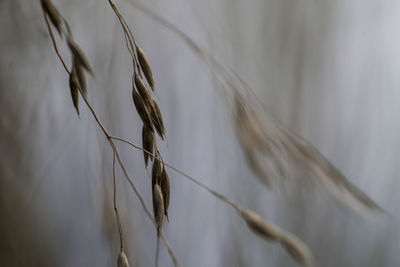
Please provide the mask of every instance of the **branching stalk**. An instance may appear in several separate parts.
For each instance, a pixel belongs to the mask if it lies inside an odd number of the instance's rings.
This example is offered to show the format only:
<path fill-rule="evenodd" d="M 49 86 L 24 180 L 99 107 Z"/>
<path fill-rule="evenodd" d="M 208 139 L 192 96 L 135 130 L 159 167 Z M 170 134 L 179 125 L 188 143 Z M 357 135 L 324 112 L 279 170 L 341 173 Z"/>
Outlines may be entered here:
<path fill-rule="evenodd" d="M 126 179 L 130 185 L 134 192 L 138 198 L 146 214 L 150 220 L 154 223 L 154 219 L 141 194 L 135 185 L 133 181 L 129 175 L 122 161 L 121 161 L 119 153 L 111 137 L 111 136 L 98 117 L 93 107 L 90 103 L 85 94 L 81 94 L 81 95 L 95 120 L 98 125 L 101 129 L 108 141 L 112 149 L 114 154 L 117 159 Z M 46 13 L 44 16 L 53 45 L 57 55 L 63 66 L 65 70 L 69 75 L 71 74 L 65 63 L 65 62 L 59 51 L 51 28 L 47 18 Z M 176 256 L 166 238 L 164 234 L 161 231 L 160 235 L 163 242 L 167 248 L 169 254 L 172 260 L 177 267 L 181 266 L 178 261 Z M 121 233 L 121 246 L 123 246 L 122 235 L 122 230 Z"/>

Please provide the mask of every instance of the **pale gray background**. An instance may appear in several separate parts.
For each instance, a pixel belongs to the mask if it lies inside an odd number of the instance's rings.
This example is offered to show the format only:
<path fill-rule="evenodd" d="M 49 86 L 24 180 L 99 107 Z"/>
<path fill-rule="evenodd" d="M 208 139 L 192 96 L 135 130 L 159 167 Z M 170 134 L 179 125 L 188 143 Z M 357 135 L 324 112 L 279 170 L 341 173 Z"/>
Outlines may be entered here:
<path fill-rule="evenodd" d="M 231 118 L 215 89 L 210 71 L 180 39 L 121 0 L 115 2 L 130 25 L 137 40 L 147 53 L 153 69 L 161 109 L 166 124 L 168 145 L 161 144 L 164 159 L 242 204 L 260 212 L 262 216 L 295 233 L 309 245 L 316 259 L 316 266 L 400 266 L 400 239 L 398 219 L 400 212 L 399 152 L 400 148 L 400 2 L 365 0 L 320 1 L 302 0 L 205 0 L 201 1 L 167 0 L 141 1 L 156 12 L 176 25 L 222 62 L 235 70 L 250 84 L 266 107 L 289 127 L 312 143 L 355 184 L 393 216 L 391 221 L 369 221 L 342 209 L 315 189 L 309 188 L 282 195 L 274 194 L 258 181 L 247 167 L 232 127 Z M 111 149 L 85 106 L 81 104 L 81 120 L 76 115 L 69 92 L 67 76 L 53 50 L 38 1 L 2 0 L 0 7 L 0 266 L 116 266 L 118 238 L 112 205 Z M 297 266 L 279 245 L 266 242 L 253 235 L 232 209 L 171 171 L 171 190 L 170 223 L 165 225 L 165 232 L 183 266 Z M 71 25 L 74 36 L 86 53 L 94 69 L 95 79 L 88 78 L 89 98 L 107 128 L 114 134 L 140 143 L 141 123 L 133 108 L 131 97 L 131 63 L 120 26 L 106 0 L 53 0 L 55 4 Z M 155 230 L 118 169 L 119 201 L 129 260 L 133 266 L 153 266 L 156 240 Z M 124 162 L 151 207 L 150 187 L 141 152 L 119 144 Z M 161 245 L 160 266 L 173 266 L 165 248 Z M 57 39 L 66 58 L 69 54 L 62 41 Z"/>

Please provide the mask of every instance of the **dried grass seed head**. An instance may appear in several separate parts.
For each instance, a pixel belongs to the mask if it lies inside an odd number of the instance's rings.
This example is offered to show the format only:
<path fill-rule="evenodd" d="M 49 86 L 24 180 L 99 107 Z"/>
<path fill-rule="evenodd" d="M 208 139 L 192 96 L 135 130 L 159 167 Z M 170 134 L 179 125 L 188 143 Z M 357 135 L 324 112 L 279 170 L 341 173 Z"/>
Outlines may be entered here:
<path fill-rule="evenodd" d="M 73 61 L 73 67 L 76 72 L 76 75 L 78 79 L 79 85 L 80 90 L 82 94 L 86 96 L 87 94 L 86 78 L 84 70 L 81 64 L 80 65 L 74 56 Z"/>
<path fill-rule="evenodd" d="M 121 251 L 118 256 L 118 262 L 117 266 L 120 267 L 129 267 L 129 263 L 126 255 L 124 251 Z"/>
<path fill-rule="evenodd" d="M 168 210 L 170 199 L 170 183 L 168 174 L 165 168 L 165 165 L 163 165 L 161 176 L 161 189 L 164 201 L 164 213 L 168 220 Z"/>
<path fill-rule="evenodd" d="M 79 117 L 79 87 L 78 80 L 75 68 L 73 66 L 70 74 L 69 81 L 70 90 L 73 103 Z"/>
<path fill-rule="evenodd" d="M 151 114 L 154 125 L 157 132 L 162 139 L 164 139 L 165 133 L 165 129 L 162 117 L 161 112 L 158 106 L 158 105 L 154 99 L 152 99 L 153 104 L 152 107 Z"/>
<path fill-rule="evenodd" d="M 142 48 L 141 48 L 138 46 L 136 46 L 136 51 L 137 53 L 140 66 L 145 76 L 148 83 L 154 92 L 154 81 L 151 68 L 149 62 L 145 53 Z"/>
<path fill-rule="evenodd" d="M 68 47 L 69 45 L 70 50 L 78 64 L 83 66 L 92 76 L 94 75 L 92 69 L 86 56 L 82 49 L 79 46 L 72 38 L 70 35 L 67 39 Z"/>
<path fill-rule="evenodd" d="M 246 222 L 248 226 L 252 231 L 261 236 L 264 238 L 271 240 L 276 240 L 280 238 L 280 236 L 281 232 L 279 228 L 268 223 L 264 220 L 256 213 L 250 210 L 242 210 L 241 213 L 242 217 Z"/>
<path fill-rule="evenodd" d="M 137 72 L 135 72 L 134 77 L 134 82 L 137 89 L 139 93 L 146 105 L 149 110 L 151 109 L 150 105 L 152 105 L 152 98 L 143 80 L 139 75 Z"/>
<path fill-rule="evenodd" d="M 154 219 L 157 231 L 157 235 L 159 235 L 161 230 L 162 226 L 164 211 L 164 202 L 162 192 L 160 186 L 156 183 L 153 187 L 153 193 L 152 191 L 153 199 L 153 205 Z"/>
<path fill-rule="evenodd" d="M 295 260 L 299 263 L 308 266 L 312 266 L 313 264 L 313 257 L 310 251 L 305 243 L 295 236 L 289 233 L 281 234 L 280 241 L 281 244 L 285 249 L 292 257 Z"/>
<path fill-rule="evenodd" d="M 146 125 L 143 125 L 142 130 L 142 148 L 147 151 L 143 151 L 145 164 L 146 168 L 148 165 L 148 160 L 150 157 L 151 161 L 153 160 L 153 156 L 148 154 L 147 152 L 153 153 L 154 141 L 154 133 L 150 130 L 148 129 Z"/>
<path fill-rule="evenodd" d="M 52 2 L 49 0 L 41 0 L 41 4 L 44 11 L 49 18 L 52 23 L 56 28 L 60 35 L 62 35 L 61 27 L 62 25 L 62 20 L 61 16 L 59 12 Z"/>
<path fill-rule="evenodd" d="M 161 166 L 161 162 L 160 160 L 158 151 L 156 151 L 155 156 L 155 157 L 152 169 L 152 186 L 156 185 L 154 184 L 159 184 L 160 186 L 160 179 L 162 171 Z"/>
<path fill-rule="evenodd" d="M 143 123 L 145 125 L 152 131 L 154 130 L 153 125 L 150 119 L 150 117 L 149 112 L 142 99 L 138 93 L 134 88 L 132 91 L 132 93 L 133 101 L 137 112 Z"/>

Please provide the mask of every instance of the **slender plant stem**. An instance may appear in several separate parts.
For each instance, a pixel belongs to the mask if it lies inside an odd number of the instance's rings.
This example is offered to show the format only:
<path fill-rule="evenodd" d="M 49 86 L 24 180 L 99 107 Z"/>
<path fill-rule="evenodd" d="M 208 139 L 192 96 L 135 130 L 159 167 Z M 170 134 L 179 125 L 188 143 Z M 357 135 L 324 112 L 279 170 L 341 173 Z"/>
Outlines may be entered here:
<path fill-rule="evenodd" d="M 116 182 L 115 163 L 115 152 L 113 152 L 113 199 L 114 209 L 116 217 L 117 224 L 120 238 L 120 247 L 122 252 L 124 249 L 124 244 L 122 226 L 117 206 L 116 195 L 117 195 L 116 186 Z"/>
<path fill-rule="evenodd" d="M 175 265 L 175 266 L 180 267 L 181 267 L 181 266 L 178 261 L 168 241 L 163 232 L 161 230 L 160 235 L 160 236 L 164 244 L 167 248 L 168 252 L 170 255 L 172 260 Z"/>
<path fill-rule="evenodd" d="M 153 158 L 158 158 L 162 161 L 164 165 L 178 173 L 192 182 L 197 185 L 201 187 L 209 192 L 219 199 L 225 202 L 231 206 L 236 210 L 238 211 L 242 211 L 242 209 L 240 206 L 230 199 L 214 190 L 210 187 L 202 183 L 193 177 L 170 164 L 162 160 L 162 158 L 152 153 L 133 143 L 122 138 L 117 137 L 113 136 L 110 136 L 111 139 L 117 140 L 125 143 L 135 148 L 136 149 L 143 151 L 149 155 L 155 157 Z"/>
<path fill-rule="evenodd" d="M 57 47 L 56 43 L 55 38 L 51 29 L 51 27 L 49 23 L 48 18 L 45 12 L 43 10 L 44 16 L 44 18 L 50 35 L 53 45 L 54 48 L 56 53 L 60 60 L 67 73 L 70 74 L 70 72 L 67 67 L 64 60 L 63 59 Z"/>
<path fill-rule="evenodd" d="M 140 74 L 140 70 L 138 61 L 136 57 L 135 52 L 134 46 L 136 47 L 137 45 L 129 26 L 128 25 L 113 2 L 109 0 L 108 1 L 114 12 L 118 18 L 123 29 L 125 37 L 127 42 L 129 41 L 130 47 L 129 47 L 128 43 L 126 44 L 129 51 L 131 55 L 133 62 L 134 72 L 136 72 L 136 66 L 138 71 Z"/>

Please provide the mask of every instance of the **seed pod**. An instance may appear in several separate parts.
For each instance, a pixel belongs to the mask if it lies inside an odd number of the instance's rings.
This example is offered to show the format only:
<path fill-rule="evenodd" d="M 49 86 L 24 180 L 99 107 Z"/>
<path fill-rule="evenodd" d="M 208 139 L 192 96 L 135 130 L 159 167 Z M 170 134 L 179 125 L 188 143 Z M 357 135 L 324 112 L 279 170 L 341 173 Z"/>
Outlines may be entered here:
<path fill-rule="evenodd" d="M 151 115 L 154 126 L 157 132 L 162 139 L 164 139 L 165 131 L 165 129 L 162 117 L 161 112 L 158 106 L 158 105 L 154 99 L 152 99 L 152 106 Z"/>
<path fill-rule="evenodd" d="M 135 72 L 134 77 L 134 79 L 135 85 L 142 99 L 146 105 L 146 106 L 150 111 L 150 105 L 152 105 L 152 99 L 150 94 L 142 78 Z"/>
<path fill-rule="evenodd" d="M 154 140 L 154 136 L 153 132 L 148 129 L 147 126 L 143 125 L 142 130 L 142 145 L 143 149 L 151 153 L 153 153 Z M 151 160 L 153 160 L 153 157 L 144 151 L 143 150 L 145 165 L 147 169 L 148 163 L 148 158 L 150 157 Z"/>
<path fill-rule="evenodd" d="M 149 113 L 140 96 L 136 91 L 134 88 L 132 92 L 133 100 L 134 104 L 138 114 L 142 121 L 144 125 L 146 125 L 150 131 L 153 131 L 153 125 L 150 119 L 150 117 Z"/>
<path fill-rule="evenodd" d="M 161 176 L 161 189 L 164 201 L 164 213 L 167 219 L 168 220 L 169 220 L 168 215 L 168 210 L 170 198 L 170 183 L 167 171 L 166 170 L 164 164 L 163 166 Z"/>
<path fill-rule="evenodd" d="M 281 236 L 280 241 L 281 244 L 285 249 L 293 258 L 295 260 L 299 263 L 307 266 L 311 266 L 313 261 L 313 257 L 311 253 L 306 244 L 295 236 L 289 233 L 286 233 Z"/>
<path fill-rule="evenodd" d="M 157 231 L 157 236 L 159 236 L 162 226 L 164 210 L 164 205 L 163 196 L 159 185 L 155 184 L 153 187 L 153 193 L 152 191 L 153 199 L 153 210 L 155 223 Z"/>
<path fill-rule="evenodd" d="M 118 258 L 118 262 L 117 266 L 120 267 L 129 267 L 129 263 L 126 255 L 123 250 L 119 254 Z"/>
<path fill-rule="evenodd" d="M 154 80 L 152 74 L 152 70 L 151 70 L 149 62 L 146 55 L 142 49 L 138 46 L 136 46 L 136 51 L 137 53 L 140 66 L 145 76 L 148 83 L 154 92 Z"/>
<path fill-rule="evenodd" d="M 72 54 L 73 54 L 75 61 L 77 61 L 78 65 L 82 65 L 92 76 L 94 75 L 88 60 L 83 51 L 75 41 L 70 37 L 67 40 L 68 45 Z"/>
<path fill-rule="evenodd" d="M 277 227 L 270 224 L 265 221 L 256 213 L 250 210 L 242 210 L 241 213 L 242 217 L 246 222 L 249 228 L 257 234 L 260 235 L 265 238 L 271 240 L 276 240 L 280 238 L 280 234 L 281 234 L 280 230 Z"/>
<path fill-rule="evenodd" d="M 79 96 L 78 90 L 79 92 L 79 87 L 77 75 L 74 67 L 72 67 L 72 68 L 69 79 L 70 90 L 73 103 L 79 117 Z"/>
<path fill-rule="evenodd" d="M 77 76 L 81 93 L 86 96 L 87 94 L 86 80 L 84 70 L 82 66 L 82 65 L 79 64 L 75 58 L 74 57 L 73 62 L 74 68 L 76 72 L 76 76 Z"/>
<path fill-rule="evenodd" d="M 162 170 L 161 167 L 161 163 L 159 158 L 159 154 L 157 150 L 155 154 L 156 157 L 155 157 L 152 169 L 152 186 L 154 187 L 155 184 L 159 184 L 160 186 L 160 179 Z"/>
<path fill-rule="evenodd" d="M 61 34 L 61 29 L 62 21 L 61 16 L 58 10 L 57 9 L 50 0 L 41 0 L 41 4 L 44 11 L 48 16 L 53 25 L 54 25 L 61 36 L 62 32 Z"/>

